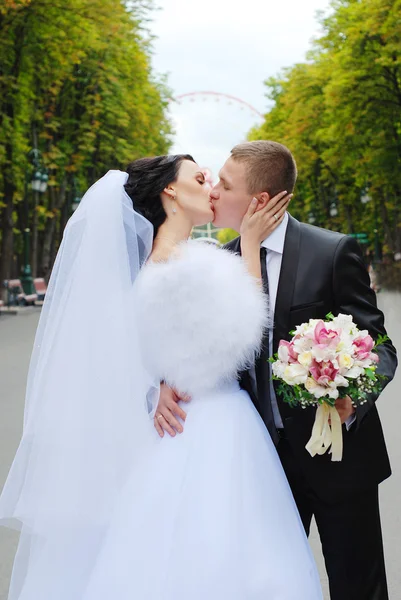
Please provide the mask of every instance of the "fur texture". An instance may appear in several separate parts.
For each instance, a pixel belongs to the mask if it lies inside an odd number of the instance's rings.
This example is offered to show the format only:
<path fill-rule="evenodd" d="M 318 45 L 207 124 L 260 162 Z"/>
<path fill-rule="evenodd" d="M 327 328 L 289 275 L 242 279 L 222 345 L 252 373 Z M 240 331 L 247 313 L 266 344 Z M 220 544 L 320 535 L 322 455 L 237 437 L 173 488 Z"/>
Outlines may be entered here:
<path fill-rule="evenodd" d="M 145 360 L 153 375 L 184 392 L 194 395 L 214 389 L 225 381 L 236 377 L 238 372 L 251 364 L 260 348 L 264 329 L 267 325 L 267 300 L 260 287 L 247 270 L 241 258 L 225 250 L 191 240 L 181 246 L 179 255 L 164 263 L 149 263 L 142 271 L 136 283 L 139 309 L 139 325 L 145 351 Z"/>

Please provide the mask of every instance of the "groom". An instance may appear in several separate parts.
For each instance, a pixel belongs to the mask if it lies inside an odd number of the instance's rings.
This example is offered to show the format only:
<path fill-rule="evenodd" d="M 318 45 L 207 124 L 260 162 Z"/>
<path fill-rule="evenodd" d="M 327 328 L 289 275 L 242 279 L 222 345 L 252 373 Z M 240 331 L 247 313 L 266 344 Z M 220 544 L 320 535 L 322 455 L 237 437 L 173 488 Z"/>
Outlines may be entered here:
<path fill-rule="evenodd" d="M 354 409 L 348 397 L 337 400 L 336 405 L 343 424 L 344 449 L 342 462 L 332 462 L 329 454 L 311 457 L 305 448 L 311 434 L 316 408 L 294 409 L 285 404 L 275 392 L 267 359 L 276 352 L 280 339 L 289 339 L 289 331 L 312 318 L 324 318 L 329 312 L 351 314 L 360 329 L 366 329 L 374 338 L 386 334 L 383 315 L 376 305 L 375 293 L 370 289 L 369 279 L 358 244 L 350 237 L 299 222 L 287 214 L 282 223 L 261 245 L 262 272 L 269 291 L 271 309 L 274 313 L 274 328 L 266 336 L 263 352 L 254 369 L 242 374 L 241 383 L 251 396 L 275 444 L 308 535 L 313 515 L 319 530 L 330 586 L 331 600 L 388 600 L 378 500 L 378 485 L 391 474 L 390 466 L 374 396 L 364 405 Z M 297 174 L 294 158 L 286 146 L 270 141 L 257 141 L 237 145 L 219 173 L 220 178 L 210 194 L 215 210 L 214 225 L 238 230 L 252 197 L 256 196 L 262 209 L 268 200 L 282 190 L 293 191 Z M 180 397 L 167 387 L 162 386 L 158 412 L 164 416 L 168 424 L 165 429 L 172 435 L 183 430 L 177 418 L 186 416 L 176 402 Z M 390 340 L 378 348 L 380 359 L 378 372 L 386 376 L 385 384 L 393 378 L 397 364 L 396 352 Z M 228 249 L 240 254 L 240 237 L 227 244 Z"/>

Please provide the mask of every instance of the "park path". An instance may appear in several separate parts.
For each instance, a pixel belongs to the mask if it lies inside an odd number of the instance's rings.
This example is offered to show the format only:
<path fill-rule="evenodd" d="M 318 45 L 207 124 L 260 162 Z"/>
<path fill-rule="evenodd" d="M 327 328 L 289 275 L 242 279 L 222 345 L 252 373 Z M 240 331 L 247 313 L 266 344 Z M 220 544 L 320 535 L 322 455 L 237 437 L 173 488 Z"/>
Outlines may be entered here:
<path fill-rule="evenodd" d="M 31 349 L 39 315 L 39 309 L 34 308 L 16 316 L 1 315 L 0 320 L 0 489 L 2 486 L 17 446 L 21 432 L 25 384 Z M 401 600 L 401 512 L 399 508 L 399 500 L 401 493 L 401 367 L 394 381 L 384 392 L 378 404 L 385 432 L 393 468 L 393 476 L 381 485 L 381 507 L 386 560 L 391 600 Z M 0 527 L 0 600 L 6 600 L 13 558 L 17 542 L 17 533 Z M 397 348 L 401 351 L 401 293 L 382 293 L 378 297 L 380 305 L 385 314 L 388 331 Z M 317 531 L 312 529 L 311 542 L 318 564 L 325 593 L 325 600 L 328 600 L 327 584 Z M 66 369 L 74 367 L 70 364 L 66 364 Z"/>

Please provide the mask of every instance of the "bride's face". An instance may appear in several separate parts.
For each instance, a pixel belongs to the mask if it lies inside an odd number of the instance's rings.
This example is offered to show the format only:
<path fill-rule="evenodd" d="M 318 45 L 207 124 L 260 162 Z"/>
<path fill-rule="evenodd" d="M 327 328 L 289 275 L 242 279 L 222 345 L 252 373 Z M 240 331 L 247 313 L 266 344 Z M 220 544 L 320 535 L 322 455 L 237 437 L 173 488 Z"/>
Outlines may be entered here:
<path fill-rule="evenodd" d="M 177 210 L 182 211 L 190 221 L 193 226 L 199 226 L 213 221 L 214 217 L 213 206 L 209 197 L 210 188 L 209 184 L 205 181 L 205 177 L 198 165 L 192 161 L 184 160 L 180 166 L 178 176 L 175 182 L 170 186 L 175 190 L 176 198 Z"/>

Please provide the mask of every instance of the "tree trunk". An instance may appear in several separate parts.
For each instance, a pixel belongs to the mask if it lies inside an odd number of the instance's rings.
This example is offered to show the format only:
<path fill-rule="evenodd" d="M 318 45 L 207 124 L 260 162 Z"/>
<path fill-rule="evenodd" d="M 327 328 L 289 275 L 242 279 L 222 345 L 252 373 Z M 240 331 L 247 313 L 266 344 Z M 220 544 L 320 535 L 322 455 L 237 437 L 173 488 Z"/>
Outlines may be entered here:
<path fill-rule="evenodd" d="M 346 215 L 346 219 L 348 228 L 348 234 L 355 234 L 354 229 L 352 215 L 352 208 L 347 204 L 344 205 L 344 210 Z"/>
<path fill-rule="evenodd" d="M 34 279 L 37 275 L 38 259 L 38 214 L 37 209 L 39 201 L 39 193 L 34 191 L 33 198 L 32 226 L 32 233 L 31 238 L 32 242 L 31 251 L 31 264 L 32 276 Z"/>
<path fill-rule="evenodd" d="M 47 278 L 49 273 L 51 269 L 52 262 L 52 249 L 53 241 L 55 237 L 56 229 L 56 217 L 54 216 L 53 218 L 49 218 L 47 222 L 44 235 L 43 246 L 40 271 L 43 277 Z"/>
<path fill-rule="evenodd" d="M 54 226 L 54 233 L 52 238 L 49 256 L 50 256 L 49 265 L 49 267 L 46 276 L 46 280 L 48 281 L 50 277 L 52 268 L 55 261 L 58 250 L 57 238 L 58 234 L 57 221 Z"/>
<path fill-rule="evenodd" d="M 57 218 L 58 212 L 65 201 L 66 191 L 66 184 L 64 181 L 57 196 L 56 191 L 52 186 L 49 190 L 50 198 L 49 210 L 56 212 L 53 217 L 48 219 L 46 223 L 43 241 L 43 246 L 42 255 L 40 263 L 41 267 L 40 268 L 41 272 L 46 279 L 50 274 L 57 250 L 56 238 L 57 234 Z"/>
<path fill-rule="evenodd" d="M 389 247 L 391 253 L 394 254 L 395 250 L 395 240 L 393 234 L 393 228 L 392 228 L 387 208 L 386 203 L 386 197 L 382 194 L 380 204 L 380 215 L 382 220 L 383 226 L 384 236 L 384 240 Z M 380 223 L 379 225 L 379 233 L 380 231 Z"/>
<path fill-rule="evenodd" d="M 51 266 L 51 252 L 53 241 L 56 231 L 56 216 L 47 219 L 43 239 L 42 257 L 40 263 L 40 270 L 43 277 L 47 277 L 49 273 Z M 53 189 L 50 193 L 50 198 L 54 194 Z"/>
<path fill-rule="evenodd" d="M 1 291 L 0 295 L 4 298 L 6 294 L 3 285 L 3 281 L 11 278 L 12 274 L 13 242 L 13 201 L 14 191 L 13 187 L 9 182 L 5 182 L 4 190 L 5 194 L 6 206 L 3 210 L 1 221 L 1 226 L 2 236 L 0 254 L 0 281 Z"/>
<path fill-rule="evenodd" d="M 394 212 L 394 231 L 395 249 L 395 253 L 400 253 L 401 251 L 401 207 L 401 189 L 397 184 L 396 189 L 396 194 Z"/>
<path fill-rule="evenodd" d="M 13 159 L 13 138 L 15 99 L 14 85 L 11 89 L 6 89 L 6 93 L 3 96 L 3 101 L 2 114 L 6 116 L 10 124 L 11 133 L 7 134 L 4 145 L 5 157 L 6 159 L 3 164 L 4 190 L 4 198 L 6 205 L 3 211 L 1 223 L 2 237 L 0 253 L 0 294 L 4 295 L 3 281 L 12 275 L 13 249 L 13 208 L 15 188 L 12 171 Z M 15 36 L 19 41 L 18 48 L 9 72 L 15 83 L 17 82 L 19 76 L 24 44 L 23 43 L 28 20 L 24 18 L 17 27 L 15 31 Z"/>

